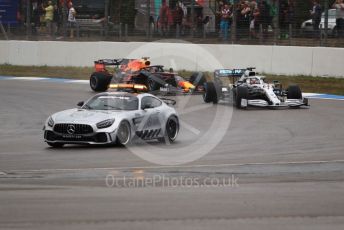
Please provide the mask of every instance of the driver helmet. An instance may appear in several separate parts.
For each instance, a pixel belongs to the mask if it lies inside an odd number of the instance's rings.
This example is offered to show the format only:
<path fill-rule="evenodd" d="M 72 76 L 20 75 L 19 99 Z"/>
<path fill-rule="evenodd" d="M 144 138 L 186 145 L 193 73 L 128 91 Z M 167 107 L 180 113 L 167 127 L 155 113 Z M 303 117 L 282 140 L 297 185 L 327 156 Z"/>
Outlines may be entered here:
<path fill-rule="evenodd" d="M 259 84 L 259 79 L 255 78 L 250 78 L 250 82 L 249 82 L 251 85 L 255 84 Z"/>

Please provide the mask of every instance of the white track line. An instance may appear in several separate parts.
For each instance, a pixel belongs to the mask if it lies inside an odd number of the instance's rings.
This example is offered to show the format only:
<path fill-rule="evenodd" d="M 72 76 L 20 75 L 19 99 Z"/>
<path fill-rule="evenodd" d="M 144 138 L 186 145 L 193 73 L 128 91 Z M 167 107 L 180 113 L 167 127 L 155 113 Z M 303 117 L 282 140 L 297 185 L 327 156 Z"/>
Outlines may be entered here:
<path fill-rule="evenodd" d="M 302 161 L 296 162 L 298 161 L 292 162 L 276 162 L 264 163 L 266 162 L 260 163 L 248 163 L 226 164 L 221 164 L 213 165 L 209 164 L 199 165 L 185 165 L 155 166 L 142 166 L 144 167 L 137 166 L 123 167 L 101 168 L 89 168 L 67 169 L 47 169 L 25 170 L 13 170 L 3 171 L 7 173 L 16 172 L 45 172 L 66 171 L 74 171 L 95 170 L 112 170 L 117 171 L 115 170 L 146 169 L 152 169 L 185 168 L 192 168 L 213 167 L 223 167 L 244 166 L 252 166 L 273 165 L 289 165 L 308 164 L 312 164 L 333 163 L 344 163 L 344 160 L 332 160 L 330 161 Z"/>

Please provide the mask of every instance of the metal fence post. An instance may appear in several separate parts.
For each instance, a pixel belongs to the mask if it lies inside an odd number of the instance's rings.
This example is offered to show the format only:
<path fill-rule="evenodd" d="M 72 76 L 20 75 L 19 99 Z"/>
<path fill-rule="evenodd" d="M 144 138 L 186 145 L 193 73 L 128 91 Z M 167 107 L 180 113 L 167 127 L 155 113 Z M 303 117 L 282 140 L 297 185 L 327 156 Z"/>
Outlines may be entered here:
<path fill-rule="evenodd" d="M 328 30 L 328 16 L 329 18 L 328 9 L 329 4 L 328 0 L 325 0 L 324 7 L 325 15 L 325 19 L 324 24 L 325 22 L 324 28 L 325 26 L 324 31 L 325 29 L 324 40 L 324 45 L 327 46 Z"/>
<path fill-rule="evenodd" d="M 128 24 L 125 24 L 125 41 L 127 41 L 128 37 Z"/>
<path fill-rule="evenodd" d="M 67 37 L 67 24 L 68 10 L 66 1 L 63 1 L 62 10 L 62 18 L 63 22 L 61 23 L 63 23 L 62 28 L 63 26 L 63 37 Z"/>
<path fill-rule="evenodd" d="M 192 39 L 194 37 L 195 21 L 195 0 L 191 0 L 191 35 Z"/>
<path fill-rule="evenodd" d="M 121 41 L 122 37 L 122 23 L 119 23 L 119 38 Z"/>
<path fill-rule="evenodd" d="M 206 26 L 207 25 L 203 24 L 203 39 L 206 39 Z"/>
<path fill-rule="evenodd" d="M 11 25 L 9 22 L 7 25 L 7 33 L 10 37 L 11 33 Z"/>
<path fill-rule="evenodd" d="M 289 44 L 291 47 L 292 43 L 292 39 L 293 35 L 292 28 L 292 24 L 289 24 Z"/>
<path fill-rule="evenodd" d="M 260 44 L 263 44 L 263 25 L 261 24 L 259 24 L 259 40 Z"/>
<path fill-rule="evenodd" d="M 275 1 L 276 7 L 276 15 L 274 20 L 276 20 L 273 23 L 275 28 L 273 28 L 274 30 L 274 45 L 277 45 L 277 41 L 279 34 L 279 7 L 280 9 L 279 4 L 279 0 L 277 0 Z"/>
<path fill-rule="evenodd" d="M 31 0 L 27 0 L 26 3 L 27 7 L 26 5 L 27 9 L 26 7 L 26 33 L 27 39 L 28 41 L 30 34 L 31 36 Z"/>
<path fill-rule="evenodd" d="M 237 13 L 236 9 L 237 5 L 237 0 L 234 0 L 233 5 L 232 21 L 232 25 L 230 26 L 231 30 L 231 42 L 233 45 L 236 41 L 237 33 Z"/>
<path fill-rule="evenodd" d="M 108 35 L 109 30 L 109 26 L 107 25 L 109 25 L 108 20 L 109 22 L 109 0 L 105 0 L 105 5 L 104 9 L 105 7 L 104 11 L 105 9 L 104 15 L 105 17 L 104 30 L 105 37 L 109 36 Z"/>
<path fill-rule="evenodd" d="M 323 42 L 322 30 L 323 28 L 321 23 L 320 25 L 319 32 L 318 36 L 320 36 L 320 46 L 323 46 L 324 45 Z"/>
<path fill-rule="evenodd" d="M 180 38 L 180 26 L 177 22 L 176 27 L 176 37 L 177 39 Z"/>
<path fill-rule="evenodd" d="M 151 28 L 150 21 L 150 17 L 151 11 L 150 13 L 151 4 L 150 0 L 147 0 L 147 4 L 146 2 L 147 8 L 147 38 L 150 42 L 151 36 Z"/>

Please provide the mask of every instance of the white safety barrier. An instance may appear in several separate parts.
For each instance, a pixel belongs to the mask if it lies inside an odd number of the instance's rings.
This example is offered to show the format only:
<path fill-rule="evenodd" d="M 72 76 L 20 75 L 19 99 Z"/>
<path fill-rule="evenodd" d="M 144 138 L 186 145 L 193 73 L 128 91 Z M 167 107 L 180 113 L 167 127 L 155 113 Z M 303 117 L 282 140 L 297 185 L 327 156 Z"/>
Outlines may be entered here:
<path fill-rule="evenodd" d="M 186 70 L 195 71 L 199 70 L 214 71 L 210 68 L 234 68 L 257 67 L 257 71 L 274 74 L 323 76 L 344 77 L 344 48 L 276 46 L 234 45 L 210 44 L 198 44 L 155 42 L 150 43 L 136 42 L 90 42 L 20 41 L 0 41 L 0 64 L 5 64 L 31 66 L 92 66 L 94 60 L 105 58 L 140 58 L 144 56 L 151 57 L 153 64 L 161 64 L 167 67 L 172 67 L 177 70 Z M 211 65 L 207 62 L 211 60 Z"/>

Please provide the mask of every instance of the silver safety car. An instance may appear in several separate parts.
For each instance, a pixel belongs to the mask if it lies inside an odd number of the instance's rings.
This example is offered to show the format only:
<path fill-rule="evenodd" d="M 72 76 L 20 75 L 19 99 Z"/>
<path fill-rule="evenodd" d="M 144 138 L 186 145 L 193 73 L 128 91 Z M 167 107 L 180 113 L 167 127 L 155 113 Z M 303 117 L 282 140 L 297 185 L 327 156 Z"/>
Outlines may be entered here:
<path fill-rule="evenodd" d="M 173 106 L 175 102 L 174 100 L 159 98 L 150 94 L 134 94 L 119 92 L 107 92 L 98 94 L 94 96 L 85 102 L 78 102 L 79 108 L 70 109 L 53 114 L 46 121 L 44 127 L 44 139 L 47 144 L 53 147 L 61 147 L 67 144 L 94 144 L 98 145 L 109 144 L 117 144 L 125 146 L 132 142 L 133 139 L 151 140 L 155 139 L 166 143 L 170 143 L 176 140 L 179 130 L 179 118 Z"/>

